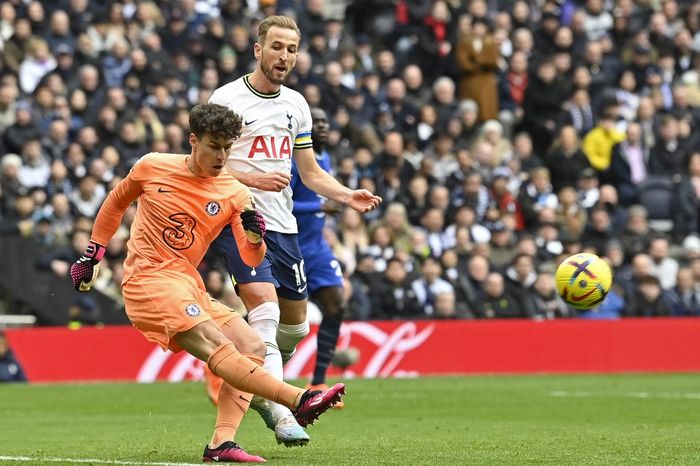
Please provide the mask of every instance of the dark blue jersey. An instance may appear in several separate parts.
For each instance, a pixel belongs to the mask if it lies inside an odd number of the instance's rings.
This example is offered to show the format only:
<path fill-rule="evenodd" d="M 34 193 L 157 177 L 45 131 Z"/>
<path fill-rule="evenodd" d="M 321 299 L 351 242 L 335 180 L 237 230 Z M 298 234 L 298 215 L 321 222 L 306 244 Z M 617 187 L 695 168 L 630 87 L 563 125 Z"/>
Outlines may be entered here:
<path fill-rule="evenodd" d="M 339 263 L 323 236 L 323 229 L 325 225 L 326 214 L 320 211 L 324 198 L 308 188 L 301 181 L 297 167 L 293 163 L 291 185 L 293 192 L 293 213 L 297 219 L 299 248 L 304 260 L 304 266 L 309 293 L 313 294 L 318 290 L 328 287 L 343 287 L 342 271 Z M 321 168 L 330 173 L 331 169 L 330 156 L 324 151 L 320 154 L 316 153 L 316 158 Z"/>
<path fill-rule="evenodd" d="M 295 162 L 293 161 L 291 186 L 293 191 L 293 202 L 294 200 L 293 213 L 297 220 L 299 245 L 303 253 L 304 249 L 323 241 L 322 236 L 322 232 L 325 225 L 325 220 L 326 214 L 320 211 L 324 198 L 304 185 L 301 179 Z M 321 154 L 315 153 L 318 164 L 321 168 L 330 173 L 331 171 L 331 163 L 330 158 L 327 152 L 323 151 Z"/>

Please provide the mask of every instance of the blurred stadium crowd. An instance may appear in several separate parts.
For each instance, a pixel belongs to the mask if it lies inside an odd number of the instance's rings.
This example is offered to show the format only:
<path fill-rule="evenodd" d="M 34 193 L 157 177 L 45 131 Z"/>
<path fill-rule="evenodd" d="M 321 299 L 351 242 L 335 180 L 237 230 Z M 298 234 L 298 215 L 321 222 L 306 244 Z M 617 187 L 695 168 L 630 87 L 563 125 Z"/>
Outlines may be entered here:
<path fill-rule="evenodd" d="M 64 276 L 87 244 L 94 216 L 106 194 L 147 151 L 188 153 L 188 112 L 193 104 L 206 102 L 215 88 L 243 75 L 255 65 L 252 49 L 260 19 L 274 12 L 296 16 L 302 31 L 302 48 L 288 84 L 332 117 L 328 148 L 338 178 L 349 187 L 365 187 L 384 197 L 382 209 L 363 217 L 348 208 L 328 221 L 327 236 L 345 270 L 350 319 L 401 318 L 601 317 L 700 314 L 700 240 L 697 236 L 700 183 L 700 4 L 674 0 L 444 1 L 317 0 L 39 1 L 0 1 L 0 181 L 0 235 L 18 235 L 47 254 L 36 265 L 37 272 Z M 578 312 L 567 307 L 554 291 L 553 271 L 559 257 L 585 249 L 608 257 L 615 271 L 614 289 L 603 304 L 593 311 Z M 97 289 L 120 301 L 121 266 L 133 210 L 109 247 Z M 201 269 L 212 295 L 239 306 L 216 261 L 207 259 Z"/>

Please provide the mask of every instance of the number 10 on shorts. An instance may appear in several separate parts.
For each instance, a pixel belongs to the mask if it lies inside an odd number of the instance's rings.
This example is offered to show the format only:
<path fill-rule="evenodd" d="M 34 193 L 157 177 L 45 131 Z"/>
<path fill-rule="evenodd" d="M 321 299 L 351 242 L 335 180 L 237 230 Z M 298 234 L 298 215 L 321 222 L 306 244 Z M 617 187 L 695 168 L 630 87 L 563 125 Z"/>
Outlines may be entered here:
<path fill-rule="evenodd" d="M 300 286 L 304 283 L 306 283 L 306 276 L 305 271 L 304 260 L 301 260 L 298 264 L 296 263 L 291 266 L 293 270 L 295 275 L 296 285 Z"/>

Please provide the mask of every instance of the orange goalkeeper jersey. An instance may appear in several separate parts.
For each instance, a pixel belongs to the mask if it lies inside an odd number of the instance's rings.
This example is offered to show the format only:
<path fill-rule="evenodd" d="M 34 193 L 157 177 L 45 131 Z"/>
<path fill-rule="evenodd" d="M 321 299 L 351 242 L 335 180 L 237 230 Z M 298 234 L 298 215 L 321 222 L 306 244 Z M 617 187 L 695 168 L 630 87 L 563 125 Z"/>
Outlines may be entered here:
<path fill-rule="evenodd" d="M 212 241 L 216 238 L 225 226 L 230 224 L 243 261 L 253 267 L 262 263 L 266 250 L 264 242 L 255 245 L 247 240 L 241 223 L 240 214 L 244 209 L 253 205 L 251 194 L 247 187 L 225 171 L 215 178 L 201 178 L 192 174 L 186 165 L 186 155 L 151 153 L 141 158 L 126 178 L 111 191 L 98 213 L 92 233 L 92 241 L 105 246 L 119 227 L 123 215 L 132 202 L 138 198 L 137 212 L 131 228 L 127 257 L 124 263 L 124 283 L 140 271 L 152 271 L 166 268 L 183 272 L 194 276 L 200 284 L 201 279 L 196 269 Z"/>

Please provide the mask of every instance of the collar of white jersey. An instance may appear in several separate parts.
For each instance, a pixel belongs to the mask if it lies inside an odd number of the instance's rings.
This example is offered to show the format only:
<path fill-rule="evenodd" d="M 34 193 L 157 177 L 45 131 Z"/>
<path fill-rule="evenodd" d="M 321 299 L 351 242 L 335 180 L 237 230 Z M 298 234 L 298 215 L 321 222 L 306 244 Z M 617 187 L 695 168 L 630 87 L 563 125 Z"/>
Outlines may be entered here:
<path fill-rule="evenodd" d="M 280 94 L 280 90 L 273 93 L 263 93 L 255 89 L 251 83 L 250 84 L 249 78 L 252 73 L 243 76 L 243 80 L 247 88 L 255 95 L 262 98 L 270 99 L 278 97 Z"/>

